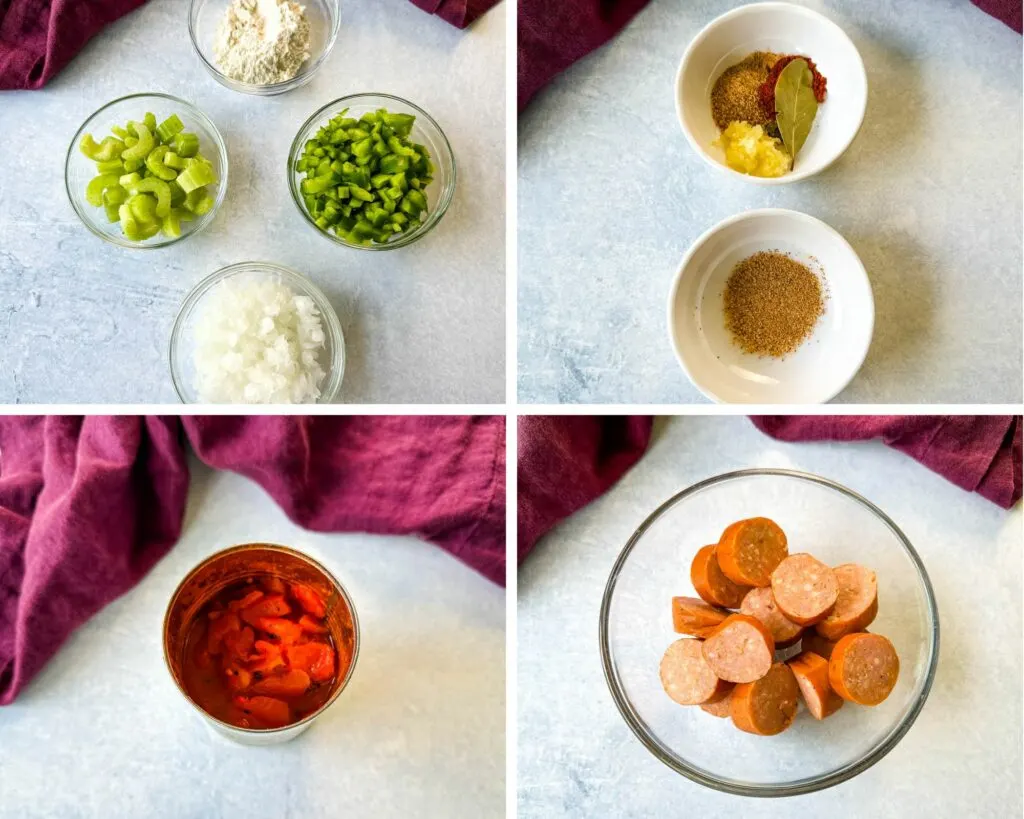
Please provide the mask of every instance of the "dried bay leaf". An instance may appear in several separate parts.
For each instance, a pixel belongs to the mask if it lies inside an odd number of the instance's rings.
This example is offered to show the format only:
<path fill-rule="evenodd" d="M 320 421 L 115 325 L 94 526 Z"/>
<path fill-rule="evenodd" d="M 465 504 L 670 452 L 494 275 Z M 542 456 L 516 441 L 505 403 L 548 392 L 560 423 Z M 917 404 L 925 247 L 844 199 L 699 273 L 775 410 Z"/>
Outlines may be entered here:
<path fill-rule="evenodd" d="M 775 92 L 775 102 L 777 124 L 784 144 L 795 161 L 797 154 L 804 144 L 809 134 L 817 112 L 818 104 L 813 92 L 813 75 L 807 62 L 801 58 L 788 63 L 778 77 Z"/>

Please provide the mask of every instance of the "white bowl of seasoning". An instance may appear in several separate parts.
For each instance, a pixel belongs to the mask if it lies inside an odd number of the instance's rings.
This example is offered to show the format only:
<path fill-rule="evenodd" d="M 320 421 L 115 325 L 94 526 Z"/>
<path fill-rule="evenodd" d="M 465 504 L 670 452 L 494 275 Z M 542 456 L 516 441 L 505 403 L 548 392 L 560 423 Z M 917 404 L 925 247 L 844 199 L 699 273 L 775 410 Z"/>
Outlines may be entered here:
<path fill-rule="evenodd" d="M 668 334 L 677 359 L 693 384 L 707 397 L 721 403 L 786 404 L 825 403 L 847 387 L 865 360 L 873 332 L 874 304 L 868 275 L 856 252 L 840 234 L 823 222 L 803 213 L 780 209 L 764 209 L 745 212 L 728 218 L 698 237 L 686 254 L 672 283 L 668 303 Z M 819 280 L 823 310 L 813 321 L 813 329 L 794 350 L 780 357 L 744 351 L 727 325 L 725 296 L 727 285 L 738 264 L 761 252 L 777 252 L 806 267 Z M 768 332 L 781 330 L 773 313 L 764 318 Z M 804 298 L 804 293 L 783 293 L 781 299 Z M 760 279 L 762 286 L 772 282 L 771 271 Z M 762 298 L 756 288 L 746 296 L 755 299 Z M 770 304 L 770 295 L 764 295 L 765 303 Z"/>
<path fill-rule="evenodd" d="M 677 74 L 675 88 L 677 114 L 685 136 L 696 152 L 708 163 L 748 182 L 764 185 L 786 184 L 808 178 L 827 168 L 843 154 L 855 138 L 862 124 L 867 104 L 867 77 L 863 62 L 855 45 L 837 24 L 819 13 L 804 7 L 782 2 L 767 2 L 741 6 L 718 17 L 696 35 L 684 53 Z M 766 51 L 781 55 L 802 55 L 812 60 L 827 82 L 827 92 L 824 102 L 820 104 L 808 138 L 796 157 L 793 169 L 779 177 L 767 178 L 740 173 L 726 165 L 724 151 L 714 144 L 721 133 L 712 116 L 711 95 L 716 81 L 723 72 L 755 51 Z"/>

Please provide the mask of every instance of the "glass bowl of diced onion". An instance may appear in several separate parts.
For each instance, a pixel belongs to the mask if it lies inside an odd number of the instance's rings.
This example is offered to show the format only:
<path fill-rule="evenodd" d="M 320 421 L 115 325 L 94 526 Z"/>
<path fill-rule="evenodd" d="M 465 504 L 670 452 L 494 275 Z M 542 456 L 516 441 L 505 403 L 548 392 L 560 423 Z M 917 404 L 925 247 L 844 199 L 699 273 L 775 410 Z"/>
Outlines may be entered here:
<path fill-rule="evenodd" d="M 242 262 L 218 270 L 196 285 L 183 302 L 172 331 L 169 352 L 171 375 L 176 392 L 183 403 L 236 403 L 241 404 L 332 403 L 337 396 L 344 376 L 346 359 L 344 334 L 338 316 L 325 294 L 304 275 L 282 266 L 264 262 Z M 223 320 L 224 303 L 218 300 L 218 289 L 227 286 L 233 288 L 232 298 L 237 300 L 242 288 L 266 285 L 284 285 L 296 298 L 302 298 L 307 312 L 310 308 L 318 314 L 323 343 L 316 355 L 316 361 L 324 373 L 317 383 L 319 395 L 299 401 L 267 399 L 266 378 L 274 378 L 274 392 L 289 390 L 297 377 L 294 372 L 284 371 L 272 359 L 268 350 L 264 356 L 256 345 L 266 342 L 265 334 L 278 332 L 266 318 L 272 311 L 256 317 L 265 327 L 250 326 L 244 333 L 236 329 L 210 328 L 210 318 Z M 220 367 L 228 368 L 221 378 L 231 386 L 219 387 L 224 393 L 238 392 L 233 386 L 252 377 L 255 387 L 233 399 L 208 397 L 198 384 L 205 379 L 207 393 L 216 389 Z M 210 337 L 212 333 L 252 334 L 250 339 L 228 338 L 213 339 L 213 347 L 231 348 L 215 361 L 210 361 Z M 246 360 L 244 373 L 239 377 L 239 362 Z M 249 350 L 242 348 L 248 342 Z"/>
<path fill-rule="evenodd" d="M 287 169 L 289 188 L 293 201 L 307 223 L 320 235 L 346 247 L 372 251 L 391 250 L 409 245 L 425 236 L 434 229 L 444 216 L 452 201 L 456 185 L 456 168 L 453 150 L 439 124 L 425 111 L 416 105 L 399 97 L 382 93 L 360 93 L 340 98 L 327 104 L 312 114 L 300 128 L 290 148 Z M 321 229 L 308 207 L 302 189 L 302 183 L 306 175 L 299 167 L 307 144 L 331 120 L 345 112 L 345 116 L 358 120 L 362 116 L 383 109 L 392 114 L 403 114 L 415 117 L 409 136 L 410 141 L 426 148 L 433 168 L 433 179 L 423 190 L 427 203 L 427 209 L 420 225 L 416 228 L 392 235 L 387 242 L 360 244 L 349 241 L 335 231 Z"/>
<path fill-rule="evenodd" d="M 226 146 L 214 123 L 191 103 L 170 95 L 155 92 L 133 94 L 109 102 L 91 115 L 75 133 L 68 150 L 65 166 L 65 180 L 68 197 L 78 217 L 91 232 L 108 242 L 122 247 L 136 249 L 153 249 L 167 246 L 183 240 L 203 230 L 214 218 L 226 194 L 228 179 L 228 159 Z M 180 236 L 171 236 L 161 232 L 143 241 L 134 241 L 123 234 L 120 222 L 109 220 L 105 207 L 89 204 L 86 193 L 89 183 L 100 174 L 97 163 L 83 154 L 80 148 L 83 137 L 90 134 L 98 144 L 105 138 L 113 136 L 112 127 L 123 128 L 130 121 L 142 121 L 147 113 L 152 114 L 157 122 L 162 123 L 176 114 L 186 132 L 198 136 L 198 149 L 211 165 L 217 181 L 204 187 L 214 202 L 206 212 L 180 224 Z"/>

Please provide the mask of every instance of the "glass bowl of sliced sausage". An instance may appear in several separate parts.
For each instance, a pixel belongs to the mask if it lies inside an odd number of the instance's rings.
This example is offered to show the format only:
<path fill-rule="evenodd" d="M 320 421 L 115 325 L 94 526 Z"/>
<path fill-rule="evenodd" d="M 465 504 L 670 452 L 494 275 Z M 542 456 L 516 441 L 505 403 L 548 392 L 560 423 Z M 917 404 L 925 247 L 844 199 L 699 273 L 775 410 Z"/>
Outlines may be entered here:
<path fill-rule="evenodd" d="M 927 700 L 938 661 L 939 625 L 935 595 L 921 559 L 899 526 L 872 502 L 829 478 L 784 469 L 749 469 L 712 477 L 672 495 L 646 518 L 621 550 L 607 582 L 600 613 L 600 647 L 606 679 L 618 709 L 632 731 L 650 752 L 678 773 L 713 789 L 744 796 L 777 797 L 813 792 L 847 781 L 882 759 L 910 729 Z"/>

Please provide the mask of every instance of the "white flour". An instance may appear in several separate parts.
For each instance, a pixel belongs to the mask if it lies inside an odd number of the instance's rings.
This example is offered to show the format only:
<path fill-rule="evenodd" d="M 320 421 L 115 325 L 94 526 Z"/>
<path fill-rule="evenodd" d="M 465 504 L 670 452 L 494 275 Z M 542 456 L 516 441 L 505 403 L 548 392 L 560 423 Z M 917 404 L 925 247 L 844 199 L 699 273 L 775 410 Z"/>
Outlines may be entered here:
<path fill-rule="evenodd" d="M 238 81 L 261 85 L 283 82 L 295 76 L 304 61 L 309 58 L 310 31 L 304 8 L 292 0 L 232 0 L 218 29 L 214 50 L 219 67 L 228 76 Z"/>

